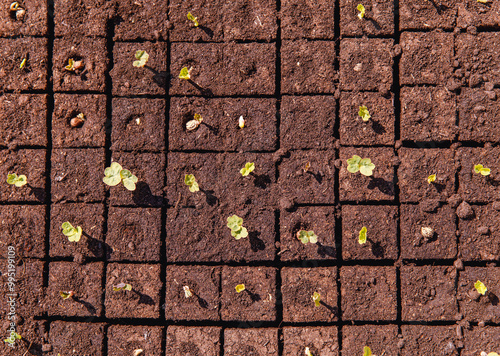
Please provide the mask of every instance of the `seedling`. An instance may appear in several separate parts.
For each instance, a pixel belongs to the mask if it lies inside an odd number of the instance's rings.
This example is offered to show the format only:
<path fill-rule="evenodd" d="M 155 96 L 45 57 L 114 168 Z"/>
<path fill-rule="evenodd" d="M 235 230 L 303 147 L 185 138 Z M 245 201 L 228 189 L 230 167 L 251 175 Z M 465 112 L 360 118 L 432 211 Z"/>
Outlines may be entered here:
<path fill-rule="evenodd" d="M 63 234 L 69 238 L 67 239 L 71 242 L 77 242 L 80 240 L 82 233 L 82 229 L 80 226 L 74 227 L 68 222 L 64 222 L 61 226 Z"/>
<path fill-rule="evenodd" d="M 191 131 L 195 130 L 199 127 L 203 120 L 203 118 L 200 114 L 196 113 L 195 112 L 194 118 L 186 123 L 186 130 Z"/>
<path fill-rule="evenodd" d="M 431 239 L 434 235 L 435 232 L 433 228 L 429 227 L 421 227 L 421 235 L 426 239 Z"/>
<path fill-rule="evenodd" d="M 494 352 L 487 353 L 483 351 L 482 351 L 480 355 L 481 356 L 500 356 L 498 353 Z"/>
<path fill-rule="evenodd" d="M 25 67 L 27 60 L 27 58 L 24 58 L 21 63 L 19 68 L 22 69 Z"/>
<path fill-rule="evenodd" d="M 369 112 L 367 107 L 365 106 L 360 106 L 359 109 L 358 114 L 362 119 L 364 122 L 368 122 L 371 117 L 370 113 Z"/>
<path fill-rule="evenodd" d="M 137 50 L 135 53 L 135 61 L 133 61 L 133 66 L 136 67 L 144 67 L 146 64 L 149 58 L 149 56 L 147 52 L 143 50 Z"/>
<path fill-rule="evenodd" d="M 319 293 L 318 292 L 314 292 L 312 296 L 312 298 L 315 304 L 315 307 L 319 307 L 320 305 L 320 297 L 321 297 Z"/>
<path fill-rule="evenodd" d="M 483 167 L 483 165 L 482 164 L 478 164 L 474 166 L 474 172 L 480 174 L 484 176 L 489 176 L 491 171 L 490 168 Z"/>
<path fill-rule="evenodd" d="M 120 291 L 122 290 L 127 291 L 132 291 L 132 286 L 130 284 L 120 283 L 115 286 L 113 286 L 113 291 Z"/>
<path fill-rule="evenodd" d="M 357 10 L 359 11 L 358 15 L 357 15 L 360 20 L 362 20 L 363 19 L 365 15 L 365 11 L 366 11 L 364 6 L 362 4 L 358 4 L 357 6 Z"/>
<path fill-rule="evenodd" d="M 372 356 L 372 353 L 370 347 L 366 346 L 364 346 L 363 351 L 363 356 Z"/>
<path fill-rule="evenodd" d="M 317 239 L 317 235 L 315 235 L 314 231 L 311 231 L 301 230 L 297 232 L 297 238 L 304 244 L 310 243 L 312 244 L 316 244 L 318 240 Z"/>
<path fill-rule="evenodd" d="M 353 158 L 347 159 L 347 163 L 348 165 L 347 170 L 351 173 L 355 173 L 359 171 L 362 174 L 366 176 L 370 176 L 373 174 L 373 170 L 375 166 L 371 161 L 369 158 L 365 158 L 361 159 L 361 157 L 353 154 Z"/>
<path fill-rule="evenodd" d="M 247 176 L 252 172 L 253 172 L 255 168 L 255 164 L 252 162 L 247 162 L 244 167 L 240 170 L 241 175 L 243 176 Z"/>
<path fill-rule="evenodd" d="M 243 117 L 244 116 L 240 116 L 238 122 L 239 127 L 242 129 L 245 127 L 245 121 Z"/>
<path fill-rule="evenodd" d="M 197 21 L 197 17 L 195 17 L 189 12 L 188 11 L 187 18 L 191 21 L 192 21 L 195 27 L 198 27 L 199 26 L 199 22 Z"/>
<path fill-rule="evenodd" d="M 70 126 L 73 128 L 81 127 L 83 124 L 85 120 L 85 117 L 83 113 L 79 113 L 78 115 L 70 120 Z"/>
<path fill-rule="evenodd" d="M 69 58 L 68 61 L 68 65 L 66 66 L 65 67 L 66 70 L 74 72 L 75 71 L 77 71 L 83 68 L 84 66 L 84 65 L 82 60 L 74 60 L 73 58 Z"/>
<path fill-rule="evenodd" d="M 65 300 L 73 297 L 74 296 L 74 292 L 72 291 L 60 291 L 59 293 L 63 300 Z"/>
<path fill-rule="evenodd" d="M 244 238 L 248 236 L 248 232 L 246 228 L 242 226 L 244 220 L 236 215 L 232 216 L 227 218 L 227 227 L 231 229 L 231 235 L 237 240 Z"/>
<path fill-rule="evenodd" d="M 236 285 L 235 289 L 237 293 L 240 293 L 245 290 L 245 285 L 243 284 L 240 284 Z"/>
<path fill-rule="evenodd" d="M 359 232 L 358 243 L 361 244 L 365 244 L 367 241 L 367 229 L 364 225 L 361 230 Z"/>
<path fill-rule="evenodd" d="M 484 296 L 488 289 L 487 288 L 480 280 L 477 280 L 474 285 L 475 288 L 478 293 Z"/>
<path fill-rule="evenodd" d="M 308 161 L 305 165 L 303 169 L 305 174 L 306 173 L 309 171 L 309 170 L 311 166 L 310 162 Z"/>
<path fill-rule="evenodd" d="M 437 177 L 436 174 L 431 174 L 433 175 L 429 175 L 427 179 L 428 184 L 430 184 L 434 182 L 434 180 L 435 182 Z"/>
<path fill-rule="evenodd" d="M 189 80 L 191 79 L 190 74 L 190 69 L 186 68 L 188 67 L 183 67 L 180 72 L 179 77 L 181 79 Z"/>
<path fill-rule="evenodd" d="M 143 354 L 144 350 L 142 349 L 135 349 L 133 353 L 133 356 L 139 356 Z"/>
<path fill-rule="evenodd" d="M 27 177 L 24 175 L 19 175 L 18 177 L 16 173 L 12 173 L 7 175 L 7 183 L 11 185 L 15 185 L 17 187 L 21 187 L 27 184 Z"/>
<path fill-rule="evenodd" d="M 21 21 L 23 20 L 26 13 L 25 9 L 21 7 L 21 6 L 18 1 L 11 3 L 10 8 L 9 7 L 10 12 L 15 14 L 16 20 Z"/>
<path fill-rule="evenodd" d="M 304 353 L 306 356 L 313 356 L 312 352 L 310 351 L 309 347 L 306 347 Z"/>
<path fill-rule="evenodd" d="M 193 174 L 188 174 L 186 175 L 185 176 L 184 183 L 188 186 L 190 191 L 194 193 L 200 190 L 199 187 L 199 186 Z"/>
<path fill-rule="evenodd" d="M 188 298 L 193 296 L 193 294 L 189 287 L 190 286 L 183 286 L 183 290 L 185 295 L 185 298 Z"/>
<path fill-rule="evenodd" d="M 4 342 L 10 344 L 14 344 L 16 340 L 21 340 L 22 338 L 23 337 L 16 332 L 11 332 L 10 335 L 10 337 L 6 339 L 4 339 Z"/>
<path fill-rule="evenodd" d="M 116 162 L 112 162 L 110 167 L 107 167 L 104 172 L 105 176 L 102 181 L 109 186 L 117 186 L 122 180 L 125 188 L 131 191 L 135 191 L 136 187 L 135 183 L 137 183 L 139 179 L 128 170 L 122 169 L 122 166 Z"/>
<path fill-rule="evenodd" d="M 491 2 L 493 0 L 478 0 L 476 1 L 483 4 L 487 4 Z M 487 355 L 489 356 L 489 354 Z"/>

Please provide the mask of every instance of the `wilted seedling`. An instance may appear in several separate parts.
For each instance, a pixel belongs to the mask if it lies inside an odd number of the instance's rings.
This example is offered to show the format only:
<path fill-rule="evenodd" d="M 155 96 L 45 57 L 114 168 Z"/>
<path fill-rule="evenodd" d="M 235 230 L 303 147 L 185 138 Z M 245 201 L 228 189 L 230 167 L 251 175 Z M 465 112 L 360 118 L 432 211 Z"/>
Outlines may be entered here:
<path fill-rule="evenodd" d="M 26 10 L 19 4 L 20 3 L 16 1 L 12 3 L 11 4 L 9 9 L 10 13 L 15 15 L 16 20 L 21 21 L 24 19 L 26 12 Z"/>
<path fill-rule="evenodd" d="M 187 18 L 191 21 L 192 21 L 195 27 L 198 27 L 199 25 L 198 20 L 197 22 L 197 17 L 195 17 L 189 12 L 188 11 Z"/>
<path fill-rule="evenodd" d="M 319 293 L 318 292 L 314 292 L 312 296 L 312 298 L 315 304 L 315 307 L 319 307 L 320 305 L 320 297 L 321 297 Z"/>
<path fill-rule="evenodd" d="M 245 285 L 243 284 L 239 284 L 235 286 L 235 289 L 237 293 L 240 293 L 245 290 Z"/>
<path fill-rule="evenodd" d="M 363 351 L 363 356 L 372 356 L 372 353 L 370 347 L 366 346 L 364 346 Z"/>
<path fill-rule="evenodd" d="M 129 284 L 124 283 L 120 283 L 114 286 L 113 287 L 113 291 L 122 291 L 120 290 L 128 291 L 132 291 L 132 286 Z"/>
<path fill-rule="evenodd" d="M 190 286 L 183 286 L 183 290 L 185 295 L 185 298 L 188 298 L 193 296 L 193 294 L 190 288 L 188 287 Z"/>
<path fill-rule="evenodd" d="M 487 288 L 480 280 L 477 280 L 474 285 L 475 288 L 478 293 L 484 296 L 488 289 Z"/>
<path fill-rule="evenodd" d="M 490 168 L 483 167 L 483 165 L 482 164 L 478 164 L 474 166 L 474 172 L 481 175 L 486 176 L 490 175 L 491 170 L 490 169 Z"/>
<path fill-rule="evenodd" d="M 75 229 L 70 222 L 64 222 L 61 226 L 63 234 L 69 238 L 67 239 L 71 242 L 77 242 L 80 240 L 82 233 L 82 228 L 78 225 Z"/>
<path fill-rule="evenodd" d="M 133 61 L 133 66 L 136 67 L 144 67 L 146 64 L 149 58 L 149 56 L 147 52 L 143 50 L 137 50 L 135 53 L 135 61 Z"/>
<path fill-rule="evenodd" d="M 60 291 L 59 293 L 63 300 L 65 300 L 73 297 L 74 296 L 74 292 L 72 291 Z"/>
<path fill-rule="evenodd" d="M 73 128 L 81 127 L 83 124 L 85 120 L 85 117 L 83 113 L 79 113 L 78 115 L 70 120 L 70 126 Z"/>
<path fill-rule="evenodd" d="M 104 183 L 110 186 L 117 186 L 122 180 L 125 188 L 131 191 L 136 189 L 135 183 L 138 183 L 138 178 L 129 171 L 121 168 L 123 167 L 116 162 L 112 162 L 110 167 L 105 168 L 105 176 L 103 179 Z"/>
<path fill-rule="evenodd" d="M 84 66 L 84 65 L 82 60 L 74 60 L 73 58 L 69 58 L 68 61 L 68 65 L 66 66 L 65 67 L 66 70 L 74 72 L 75 71 L 77 71 L 83 68 Z"/>
<path fill-rule="evenodd" d="M 347 163 L 348 165 L 347 170 L 351 173 L 355 173 L 359 171 L 362 174 L 366 176 L 370 176 L 373 174 L 373 170 L 376 166 L 371 162 L 372 161 L 368 158 L 361 159 L 361 157 L 353 154 L 353 158 L 347 159 Z"/>
<path fill-rule="evenodd" d="M 304 244 L 310 243 L 312 244 L 316 244 L 318 240 L 317 239 L 317 235 L 315 235 L 314 231 L 311 231 L 301 230 L 297 232 L 297 238 Z"/>
<path fill-rule="evenodd" d="M 197 129 L 203 121 L 203 117 L 200 114 L 196 113 L 195 112 L 194 118 L 186 123 L 186 130 L 188 131 L 192 131 Z"/>
<path fill-rule="evenodd" d="M 244 116 L 240 116 L 238 121 L 238 125 L 242 130 L 245 126 L 245 121 L 243 117 Z"/>
<path fill-rule="evenodd" d="M 240 170 L 241 175 L 243 176 L 247 176 L 252 172 L 253 172 L 255 168 L 255 164 L 252 162 L 247 162 L 244 167 Z"/>
<path fill-rule="evenodd" d="M 189 80 L 191 79 L 190 74 L 190 69 L 186 68 L 188 67 L 183 67 L 180 72 L 179 77 L 180 79 Z"/>
<path fill-rule="evenodd" d="M 21 187 L 27 184 L 27 177 L 24 175 L 19 175 L 18 177 L 16 173 L 12 173 L 7 175 L 7 183 L 11 185 L 15 185 L 17 187 Z"/>
<path fill-rule="evenodd" d="M 359 11 L 358 15 L 357 15 L 360 20 L 364 18 L 365 14 L 365 8 L 362 4 L 358 4 L 357 6 L 357 10 Z"/>
<path fill-rule="evenodd" d="M 367 107 L 365 106 L 360 106 L 359 109 L 358 114 L 362 119 L 364 122 L 368 122 L 371 117 L 370 113 L 369 112 Z"/>
<path fill-rule="evenodd" d="M 199 186 L 194 175 L 190 174 L 186 174 L 188 175 L 185 175 L 184 183 L 188 186 L 190 191 L 194 193 L 198 191 L 199 191 Z"/>
<path fill-rule="evenodd" d="M 305 354 L 307 356 L 313 356 L 312 352 L 311 352 L 309 347 L 305 347 L 304 355 Z"/>
<path fill-rule="evenodd" d="M 359 230 L 358 243 L 361 244 L 365 244 L 367 241 L 367 229 L 364 225 L 360 231 Z"/>
<path fill-rule="evenodd" d="M 436 174 L 431 174 L 433 175 L 429 175 L 427 179 L 428 184 L 430 184 L 434 182 L 434 180 L 435 182 L 437 177 Z"/>
<path fill-rule="evenodd" d="M 232 216 L 227 218 L 227 227 L 231 229 L 231 235 L 237 240 L 244 238 L 248 236 L 248 232 L 246 228 L 242 226 L 244 220 L 236 215 Z"/>
<path fill-rule="evenodd" d="M 6 339 L 4 339 L 4 342 L 10 344 L 14 344 L 16 340 L 21 340 L 22 338 L 23 337 L 16 332 L 11 332 L 10 335 L 10 337 Z"/>

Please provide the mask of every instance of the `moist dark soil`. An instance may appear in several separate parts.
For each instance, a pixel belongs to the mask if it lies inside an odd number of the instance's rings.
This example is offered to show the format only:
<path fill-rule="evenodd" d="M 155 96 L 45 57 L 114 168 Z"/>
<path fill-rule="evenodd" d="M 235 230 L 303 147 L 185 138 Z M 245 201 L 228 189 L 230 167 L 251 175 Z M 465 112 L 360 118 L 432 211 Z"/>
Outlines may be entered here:
<path fill-rule="evenodd" d="M 108 341 L 107 339 L 108 350 L 107 355 L 112 356 L 133 355 L 134 351 L 141 349 L 147 355 L 162 355 L 161 344 L 157 341 L 162 339 L 164 330 L 162 327 L 156 326 L 143 326 L 113 325 L 108 328 L 107 331 Z"/>
<path fill-rule="evenodd" d="M 405 325 L 401 326 L 402 342 L 398 343 L 402 346 L 400 351 L 400 355 L 408 356 L 416 354 L 434 354 L 437 349 L 440 355 L 459 355 L 457 348 L 455 345 L 457 336 L 455 326 L 442 326 L 420 325 Z"/>
<path fill-rule="evenodd" d="M 238 329 L 224 329 L 224 355 L 231 356 L 237 356 L 241 355 L 254 356 L 264 355 L 275 356 L 279 356 L 278 337 L 278 330 L 274 328 L 270 328 Z"/>
<path fill-rule="evenodd" d="M 392 35 L 394 32 L 394 18 L 393 14 L 394 8 L 394 3 L 389 1 L 381 0 L 371 0 L 363 2 L 365 10 L 364 20 L 360 21 L 358 17 L 359 12 L 356 8 L 360 1 L 352 0 L 340 0 L 340 21 L 341 35 L 346 36 L 375 35 Z"/>
<path fill-rule="evenodd" d="M 342 355 L 357 355 L 366 346 L 370 347 L 371 351 L 377 355 L 385 355 L 397 355 L 399 350 L 398 345 L 398 328 L 394 325 L 346 325 L 342 337 Z"/>
<path fill-rule="evenodd" d="M 168 37 L 169 20 L 168 22 L 167 0 L 143 1 L 127 0 L 125 1 L 116 1 L 112 3 L 115 7 L 114 18 L 114 41 L 151 40 L 166 40 Z"/>
<path fill-rule="evenodd" d="M 298 327 L 291 327 L 285 326 L 283 329 L 283 355 L 303 355 L 305 347 L 309 347 L 311 353 L 320 355 L 321 353 L 325 353 L 327 355 L 339 355 L 339 344 L 337 340 L 338 335 L 337 328 L 331 326 L 321 327 L 312 327 L 308 326 Z"/>
<path fill-rule="evenodd" d="M 21 6 L 25 11 L 25 16 L 21 19 L 17 19 L 15 15 L 9 9 L 11 3 L 7 3 L 3 4 L 0 14 L 0 37 L 10 37 L 23 35 L 28 36 L 43 36 L 47 35 L 47 3 L 36 0 L 24 0 L 21 2 Z"/>
<path fill-rule="evenodd" d="M 102 352 L 102 348 L 104 341 L 103 335 L 105 329 L 105 325 L 101 323 L 95 323 L 91 324 L 87 323 L 82 323 L 59 321 L 51 322 L 48 341 L 54 346 L 52 351 L 66 355 L 73 353 L 80 355 L 104 356 Z"/>
<path fill-rule="evenodd" d="M 459 97 L 459 114 L 460 130 L 459 139 L 465 141 L 490 142 L 498 142 L 500 139 L 500 126 L 494 118 L 500 114 L 500 106 L 497 97 L 500 93 L 498 90 L 491 91 L 487 91 L 477 88 L 464 88 Z"/>
<path fill-rule="evenodd" d="M 94 36 L 105 37 L 107 21 L 112 17 L 113 10 L 113 2 L 102 0 L 82 0 L 77 2 L 69 0 L 54 0 L 54 31 L 56 37 L 89 36 L 94 37 Z"/>
<path fill-rule="evenodd" d="M 331 15 L 334 11 L 334 3 L 327 0 L 320 0 L 312 2 L 296 0 L 283 0 L 281 3 L 280 23 L 282 39 L 291 39 L 293 40 L 302 38 L 315 39 L 334 39 L 335 35 L 334 30 L 334 19 Z"/>
<path fill-rule="evenodd" d="M 221 333 L 222 329 L 221 327 L 212 327 L 208 326 L 200 327 L 190 327 L 173 325 L 167 328 L 166 339 L 166 354 L 174 356 L 192 356 L 196 355 L 219 356 L 220 354 Z"/>

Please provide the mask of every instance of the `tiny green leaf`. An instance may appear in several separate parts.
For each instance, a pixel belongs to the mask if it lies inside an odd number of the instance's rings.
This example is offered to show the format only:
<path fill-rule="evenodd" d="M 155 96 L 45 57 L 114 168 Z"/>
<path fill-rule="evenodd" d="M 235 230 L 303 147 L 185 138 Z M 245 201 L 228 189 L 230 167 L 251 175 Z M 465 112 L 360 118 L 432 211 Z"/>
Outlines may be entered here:
<path fill-rule="evenodd" d="M 121 180 L 120 171 L 122 170 L 122 166 L 118 163 L 116 162 L 112 162 L 110 166 L 106 168 L 104 174 L 106 175 L 103 179 L 104 183 L 105 183 L 110 186 L 115 186 L 119 184 Z"/>
<path fill-rule="evenodd" d="M 320 294 L 318 292 L 314 292 L 312 296 L 312 298 L 315 304 L 315 307 L 319 307 L 320 305 Z"/>
<path fill-rule="evenodd" d="M 231 229 L 231 235 L 237 240 L 244 238 L 248 236 L 248 232 L 246 228 L 242 226 L 244 220 L 236 215 L 232 216 L 227 218 L 227 227 Z"/>
<path fill-rule="evenodd" d="M 247 176 L 252 172 L 253 172 L 255 168 L 255 164 L 252 162 L 247 162 L 244 167 L 240 170 L 241 175 L 243 176 Z"/>
<path fill-rule="evenodd" d="M 484 176 L 488 176 L 489 175 L 491 171 L 490 168 L 483 167 L 483 165 L 482 164 L 478 164 L 474 166 L 474 172 L 479 174 L 479 173 Z"/>
<path fill-rule="evenodd" d="M 18 177 L 16 173 L 12 173 L 7 175 L 7 183 L 11 185 L 15 185 L 17 187 L 21 187 L 27 184 L 27 177 L 24 175 L 19 175 Z"/>
<path fill-rule="evenodd" d="M 478 293 L 482 294 L 480 295 L 485 295 L 486 291 L 488 290 L 486 286 L 479 280 L 477 280 L 474 285 L 474 286 Z"/>
<path fill-rule="evenodd" d="M 372 352 L 370 348 L 371 347 L 365 346 L 364 345 L 363 352 L 363 356 L 372 356 Z"/>
<path fill-rule="evenodd" d="M 195 192 L 199 191 L 199 186 L 194 175 L 190 174 L 186 174 L 185 176 L 184 183 L 188 186 L 190 191 L 194 193 Z"/>
<path fill-rule="evenodd" d="M 136 67 L 144 67 L 146 64 L 149 58 L 149 56 L 147 52 L 143 50 L 138 50 L 135 52 L 135 56 L 136 60 L 134 61 L 133 62 L 133 66 Z"/>
<path fill-rule="evenodd" d="M 367 228 L 364 226 L 363 226 L 359 233 L 358 242 L 360 244 L 365 244 L 367 241 Z"/>
<path fill-rule="evenodd" d="M 311 231 L 301 230 L 297 232 L 297 238 L 304 244 L 310 243 L 313 244 L 317 243 L 318 239 L 317 240 L 317 235 L 315 235 L 314 231 Z"/>
<path fill-rule="evenodd" d="M 11 332 L 10 337 L 4 340 L 5 343 L 14 344 L 15 342 L 15 340 L 21 340 L 22 338 L 23 337 L 16 332 Z"/>
<path fill-rule="evenodd" d="M 132 191 L 133 191 L 137 188 L 136 187 L 135 183 L 139 182 L 138 181 L 138 178 L 129 171 L 124 169 L 123 168 L 120 172 L 120 176 L 123 181 L 123 184 L 127 190 Z"/>
<path fill-rule="evenodd" d="M 366 11 L 364 6 L 362 4 L 358 4 L 357 7 L 358 12 L 359 10 L 358 17 L 359 19 L 363 19 L 365 15 L 365 11 Z"/>
<path fill-rule="evenodd" d="M 67 291 L 69 292 L 64 291 L 60 291 L 59 293 L 63 300 L 69 299 L 69 298 L 73 297 L 74 293 L 73 291 Z"/>
<path fill-rule="evenodd" d="M 74 68 L 74 60 L 71 58 L 69 58 L 68 63 L 67 67 L 66 65 L 65 68 L 67 70 L 72 71 L 76 70 Z"/>
<path fill-rule="evenodd" d="M 81 238 L 81 236 L 83 232 L 81 227 L 80 226 L 74 227 L 68 222 L 64 222 L 61 226 L 63 234 L 69 238 L 67 239 L 71 242 L 78 242 Z"/>
<path fill-rule="evenodd" d="M 371 116 L 369 112 L 367 107 L 365 106 L 360 106 L 359 109 L 358 114 L 362 119 L 365 122 L 370 121 L 368 120 L 372 117 Z"/>
<path fill-rule="evenodd" d="M 180 72 L 179 77 L 180 79 L 191 80 L 189 71 L 187 67 L 183 67 Z"/>
<path fill-rule="evenodd" d="M 375 165 L 371 162 L 372 161 L 368 158 L 361 159 L 361 157 L 356 155 L 353 155 L 353 157 L 347 160 L 348 167 L 347 168 L 348 172 L 353 173 L 355 173 L 359 171 L 360 173 L 366 176 L 370 176 L 374 173 L 372 172 L 375 167 Z"/>
<path fill-rule="evenodd" d="M 244 238 L 248 236 L 248 232 L 246 228 L 244 227 L 239 228 L 241 229 L 235 230 L 231 230 L 231 235 L 237 240 Z"/>
<path fill-rule="evenodd" d="M 24 68 L 27 61 L 27 58 L 24 58 L 21 63 L 19 68 L 22 69 Z"/>
<path fill-rule="evenodd" d="M 118 291 L 123 290 L 128 291 L 132 291 L 132 286 L 129 284 L 124 283 L 120 283 L 115 286 L 113 286 L 113 291 Z"/>
<path fill-rule="evenodd" d="M 437 174 L 431 174 L 433 175 L 429 175 L 427 179 L 428 184 L 430 184 L 435 181 L 437 176 L 435 175 Z"/>
<path fill-rule="evenodd" d="M 198 27 L 199 25 L 198 20 L 197 22 L 197 17 L 195 17 L 189 12 L 188 11 L 187 17 L 189 20 L 193 22 L 195 27 Z"/>
<path fill-rule="evenodd" d="M 236 285 L 235 289 L 237 293 L 239 293 L 245 290 L 245 285 L 243 284 L 240 284 Z"/>
<path fill-rule="evenodd" d="M 185 295 L 185 298 L 188 298 L 193 296 L 193 294 L 189 287 L 190 286 L 183 286 L 183 290 Z"/>

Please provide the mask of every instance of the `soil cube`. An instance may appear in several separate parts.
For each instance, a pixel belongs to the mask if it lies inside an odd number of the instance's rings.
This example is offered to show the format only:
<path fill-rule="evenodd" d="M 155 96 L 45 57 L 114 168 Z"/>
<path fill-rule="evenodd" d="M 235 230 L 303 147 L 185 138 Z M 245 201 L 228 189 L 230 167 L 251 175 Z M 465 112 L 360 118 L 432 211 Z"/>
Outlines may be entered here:
<path fill-rule="evenodd" d="M 47 4 L 36 0 L 23 0 L 20 7 L 25 11 L 24 18 L 17 18 L 16 15 L 23 16 L 18 11 L 14 12 L 9 11 L 9 6 L 12 2 L 7 2 L 3 4 L 0 14 L 0 37 L 29 36 L 43 36 L 47 35 Z"/>
<path fill-rule="evenodd" d="M 189 354 L 193 355 L 214 356 L 220 356 L 221 328 L 217 327 L 203 326 L 204 327 L 181 326 L 171 325 L 167 327 L 166 344 L 166 355 L 173 356 L 184 356 Z"/>
<path fill-rule="evenodd" d="M 104 341 L 105 327 L 103 323 L 82 323 L 59 321 L 55 321 L 50 323 L 49 342 L 53 347 L 54 354 L 60 353 L 63 355 L 71 355 L 69 354 L 81 355 L 104 356 L 102 350 Z"/>
<path fill-rule="evenodd" d="M 340 0 L 340 28 L 342 36 L 355 36 L 368 35 L 372 36 L 379 35 L 392 35 L 394 32 L 394 3 L 389 1 L 381 0 L 366 0 L 362 3 L 365 9 L 365 14 L 363 18 L 359 20 L 357 6 L 360 2 L 357 0 Z"/>
<path fill-rule="evenodd" d="M 158 356 L 162 354 L 162 348 L 163 328 L 156 326 L 144 326 L 112 325 L 107 330 L 107 344 L 108 356 L 114 356 L 133 355 L 135 350 L 141 349 L 145 355 L 153 355 Z"/>
<path fill-rule="evenodd" d="M 420 325 L 402 325 L 401 328 L 404 342 L 400 351 L 399 355 L 403 356 L 424 355 L 433 355 L 438 350 L 439 354 L 450 356 L 455 356 L 459 355 L 458 351 L 455 345 L 457 336 L 456 335 L 456 326 L 442 326 Z"/>
<path fill-rule="evenodd" d="M 278 329 L 272 328 L 244 328 L 240 329 L 230 328 L 224 330 L 224 355 L 227 356 L 254 355 L 259 355 L 278 356 Z"/>
<path fill-rule="evenodd" d="M 325 356 L 337 356 L 340 354 L 338 340 L 337 326 L 328 326 L 320 327 L 302 326 L 300 327 L 283 327 L 283 355 L 303 355 L 306 347 L 309 347 L 310 352 L 314 355 Z"/>
<path fill-rule="evenodd" d="M 453 29 L 457 15 L 456 0 L 442 0 L 438 3 L 433 3 L 427 0 L 413 0 L 411 1 L 399 1 L 400 30 L 426 30 L 438 28 L 443 29 Z"/>
<path fill-rule="evenodd" d="M 398 355 L 398 329 L 396 325 L 346 325 L 342 327 L 342 354 L 346 356 L 351 355 L 359 355 L 365 346 L 368 346 L 375 355 L 385 355 Z"/>
<path fill-rule="evenodd" d="M 113 41 L 142 40 L 164 40 L 168 38 L 168 26 L 167 0 L 144 1 L 128 0 L 121 0 L 117 3 L 115 17 L 120 20 L 115 23 Z"/>
<path fill-rule="evenodd" d="M 483 327 L 479 326 L 475 326 L 470 330 L 465 330 L 465 338 L 464 347 L 462 350 L 461 355 L 466 356 L 473 356 L 480 355 L 480 353 L 484 351 L 487 352 L 499 351 L 498 346 L 500 343 L 500 330 L 498 326 L 489 326 Z"/>
<path fill-rule="evenodd" d="M 304 38 L 311 39 L 328 39 L 333 40 L 335 35 L 334 30 L 334 24 L 335 20 L 333 15 L 335 10 L 335 4 L 327 0 L 322 0 L 311 2 L 307 2 L 300 0 L 283 0 L 281 3 L 281 11 L 280 15 L 281 21 L 281 37 L 286 40 L 290 39 L 292 40 Z"/>
<path fill-rule="evenodd" d="M 236 1 L 225 2 L 222 9 L 223 13 L 223 28 L 225 41 L 257 41 L 261 40 L 270 41 L 276 38 L 277 26 L 276 0 L 265 1 L 251 0 L 253 1 L 243 0 L 234 0 Z"/>
<path fill-rule="evenodd" d="M 54 0 L 54 31 L 56 37 L 66 36 L 70 37 L 72 36 L 105 37 L 107 33 L 107 21 L 113 16 L 113 7 L 111 2 L 103 0 L 85 0 L 77 2 L 69 0 Z"/>
<path fill-rule="evenodd" d="M 490 28 L 494 27 L 498 31 L 499 24 L 498 19 L 499 21 L 498 15 L 500 11 L 500 5 L 496 2 L 491 2 L 483 3 L 479 1 L 472 2 L 465 0 L 456 1 L 457 5 L 457 18 L 456 23 L 457 27 L 464 29 L 472 26 L 482 28 L 486 27 Z"/>
<path fill-rule="evenodd" d="M 475 88 L 464 88 L 459 97 L 459 120 L 460 132 L 459 137 L 460 141 L 493 142 L 500 142 L 500 125 L 495 118 L 500 116 L 500 103 L 496 100 L 491 100 L 488 95 L 484 90 Z M 500 96 L 500 90 L 494 90 L 495 97 Z"/>
<path fill-rule="evenodd" d="M 5 346 L 1 349 L 4 355 L 13 356 L 19 356 L 29 346 L 24 343 L 28 340 L 33 343 L 29 351 L 32 355 L 41 356 L 43 355 L 42 348 L 44 344 L 48 343 L 48 322 L 43 320 L 34 320 L 30 315 L 26 315 L 26 318 L 23 318 L 23 322 L 16 325 L 16 332 L 22 336 L 23 340 L 16 341 L 16 347 L 13 348 Z M 9 332 L 7 328 L 4 336 L 9 337 Z M 8 320 L 5 317 L 4 320 Z"/>

